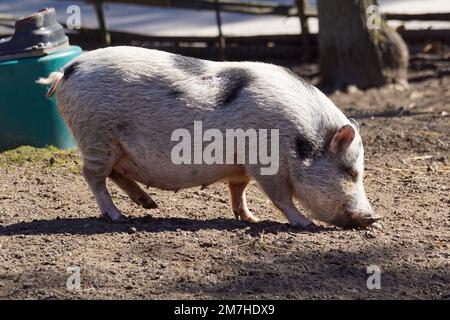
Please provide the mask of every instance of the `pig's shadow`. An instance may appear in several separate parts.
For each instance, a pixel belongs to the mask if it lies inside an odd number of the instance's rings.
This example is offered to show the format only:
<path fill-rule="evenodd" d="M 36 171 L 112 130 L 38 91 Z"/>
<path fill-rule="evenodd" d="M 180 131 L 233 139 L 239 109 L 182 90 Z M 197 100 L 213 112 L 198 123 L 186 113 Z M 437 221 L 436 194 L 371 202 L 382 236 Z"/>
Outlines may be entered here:
<path fill-rule="evenodd" d="M 20 222 L 4 226 L 0 226 L 0 236 L 23 235 L 43 235 L 58 234 L 89 235 L 121 232 L 125 233 L 130 232 L 143 232 L 156 233 L 170 231 L 189 231 L 193 232 L 201 230 L 221 230 L 230 231 L 243 229 L 252 236 L 257 236 L 262 233 L 291 233 L 314 232 L 330 232 L 338 229 L 332 228 L 323 228 L 313 231 L 304 230 L 290 227 L 289 225 L 272 221 L 263 221 L 256 224 L 250 224 L 232 219 L 219 218 L 206 220 L 170 217 L 164 218 L 154 218 L 146 217 L 130 218 L 130 222 L 125 224 L 111 224 L 100 218 L 94 218 L 70 218 L 46 220 L 34 220 L 30 222 Z"/>

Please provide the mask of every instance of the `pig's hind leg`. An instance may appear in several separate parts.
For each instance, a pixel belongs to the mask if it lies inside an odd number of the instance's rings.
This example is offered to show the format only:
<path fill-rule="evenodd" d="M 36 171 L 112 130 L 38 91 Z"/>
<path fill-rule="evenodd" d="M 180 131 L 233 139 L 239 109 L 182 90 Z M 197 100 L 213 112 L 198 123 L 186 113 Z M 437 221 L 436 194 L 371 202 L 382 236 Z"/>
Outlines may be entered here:
<path fill-rule="evenodd" d="M 143 208 L 150 209 L 157 208 L 158 206 L 148 194 L 142 190 L 136 182 L 122 174 L 117 170 L 113 169 L 109 177 L 112 181 L 116 183 L 123 191 L 127 193 L 131 200 L 137 204 L 142 206 Z"/>
<path fill-rule="evenodd" d="M 83 175 L 89 186 L 95 198 L 99 208 L 103 216 L 109 221 L 118 223 L 127 222 L 128 218 L 122 214 L 118 208 L 114 204 L 108 191 L 106 187 L 106 178 L 110 173 L 102 173 L 101 171 L 89 169 L 86 165 L 83 168 Z"/>
<path fill-rule="evenodd" d="M 230 192 L 233 213 L 234 213 L 236 218 L 241 220 L 254 223 L 259 221 L 250 211 L 247 206 L 246 200 L 245 189 L 249 182 L 249 179 L 244 181 L 229 181 L 228 184 Z"/>
<path fill-rule="evenodd" d="M 85 134 L 84 139 L 80 140 L 79 146 L 83 156 L 83 175 L 95 198 L 98 206 L 102 214 L 108 221 L 120 223 L 128 221 L 127 217 L 123 215 L 113 202 L 106 186 L 106 179 L 112 172 L 114 163 L 116 162 L 121 152 L 119 147 L 114 144 L 108 144 L 106 139 L 102 139 L 102 136 L 97 135 L 96 139 L 90 139 L 89 135 Z"/>

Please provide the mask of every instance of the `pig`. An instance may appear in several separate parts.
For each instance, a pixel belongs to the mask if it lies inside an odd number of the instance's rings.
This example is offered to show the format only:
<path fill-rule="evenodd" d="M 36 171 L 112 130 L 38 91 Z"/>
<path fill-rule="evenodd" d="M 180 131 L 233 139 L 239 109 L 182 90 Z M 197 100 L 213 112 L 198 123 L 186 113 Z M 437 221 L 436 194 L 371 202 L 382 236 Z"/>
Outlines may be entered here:
<path fill-rule="evenodd" d="M 229 187 L 232 211 L 237 219 L 253 223 L 259 221 L 247 206 L 245 190 L 251 180 L 255 181 L 276 208 L 282 212 L 292 226 L 307 229 L 316 227 L 312 219 L 345 228 L 368 226 L 380 218 L 373 210 L 366 195 L 363 182 L 364 170 L 364 149 L 357 124 L 348 118 L 318 89 L 287 69 L 271 64 L 255 62 L 216 62 L 187 57 L 156 50 L 126 46 L 117 46 L 90 51 L 69 62 L 59 71 L 37 81 L 41 84 L 51 85 L 46 96 L 55 94 L 59 111 L 76 139 L 83 161 L 82 173 L 94 195 L 102 215 L 112 222 L 125 222 L 129 219 L 114 205 L 106 186 L 107 177 L 116 183 L 136 204 L 149 209 L 158 207 L 156 203 L 139 185 L 173 191 L 225 181 Z M 278 169 L 275 174 L 261 174 L 261 164 L 234 163 L 194 164 L 175 164 L 170 157 L 174 143 L 170 138 L 175 129 L 183 128 L 192 131 L 194 121 L 201 121 L 204 128 L 228 129 L 275 128 L 279 130 Z M 295 198 L 308 213 L 308 217 L 301 213 L 293 202 Z"/>

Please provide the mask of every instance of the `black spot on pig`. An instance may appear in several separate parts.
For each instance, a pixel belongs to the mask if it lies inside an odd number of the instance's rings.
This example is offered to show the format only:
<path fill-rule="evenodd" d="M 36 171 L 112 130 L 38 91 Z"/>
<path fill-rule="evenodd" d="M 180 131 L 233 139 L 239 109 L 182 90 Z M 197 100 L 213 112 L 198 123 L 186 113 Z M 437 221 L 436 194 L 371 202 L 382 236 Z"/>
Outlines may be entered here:
<path fill-rule="evenodd" d="M 190 75 L 199 76 L 205 73 L 206 71 L 206 67 L 204 61 L 201 60 L 196 58 L 181 56 L 183 55 L 174 55 L 172 59 L 175 66 L 177 68 Z"/>
<path fill-rule="evenodd" d="M 221 71 L 217 74 L 217 78 L 218 78 L 221 84 L 220 92 L 217 98 L 217 102 L 225 105 L 233 102 L 238 96 L 241 91 L 245 88 L 253 81 L 254 77 L 248 70 L 240 68 L 229 68 Z"/>
<path fill-rule="evenodd" d="M 295 142 L 295 146 L 298 157 L 302 160 L 305 159 L 310 159 L 316 157 L 320 152 L 320 151 L 316 144 L 312 142 L 309 138 L 301 134 L 300 134 L 296 137 Z"/>
<path fill-rule="evenodd" d="M 74 73 L 78 71 L 80 63 L 81 62 L 76 61 L 68 66 L 64 69 L 64 78 L 67 79 L 71 77 Z"/>
<path fill-rule="evenodd" d="M 175 98 L 177 98 L 182 97 L 183 93 L 180 90 L 173 88 L 168 91 L 168 96 Z"/>

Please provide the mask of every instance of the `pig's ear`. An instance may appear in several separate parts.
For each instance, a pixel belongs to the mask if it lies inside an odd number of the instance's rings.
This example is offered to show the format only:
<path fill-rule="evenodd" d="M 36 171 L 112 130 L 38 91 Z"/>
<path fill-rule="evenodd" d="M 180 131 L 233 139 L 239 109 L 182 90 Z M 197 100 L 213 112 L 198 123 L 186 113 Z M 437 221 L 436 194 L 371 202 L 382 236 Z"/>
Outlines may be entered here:
<path fill-rule="evenodd" d="M 350 125 L 345 125 L 339 129 L 333 137 L 330 144 L 330 149 L 333 154 L 336 154 L 337 152 L 344 151 L 351 144 L 355 137 L 355 129 Z"/>

